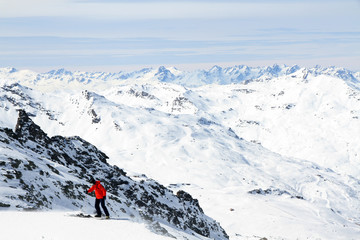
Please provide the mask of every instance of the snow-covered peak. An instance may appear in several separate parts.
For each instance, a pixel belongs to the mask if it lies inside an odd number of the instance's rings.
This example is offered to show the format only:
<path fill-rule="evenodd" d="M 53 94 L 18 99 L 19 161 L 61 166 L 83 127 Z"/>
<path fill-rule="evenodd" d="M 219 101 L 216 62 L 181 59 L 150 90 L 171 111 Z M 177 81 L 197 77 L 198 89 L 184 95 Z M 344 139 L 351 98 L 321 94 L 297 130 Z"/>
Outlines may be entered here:
<path fill-rule="evenodd" d="M 168 69 L 163 66 L 160 66 L 158 70 L 154 77 L 160 81 L 165 82 L 170 82 L 174 80 L 175 79 L 175 75 Z"/>
<path fill-rule="evenodd" d="M 12 67 L 7 67 L 3 68 L 0 68 L 0 72 L 5 74 L 9 74 L 17 72 L 18 70 Z"/>
<path fill-rule="evenodd" d="M 70 71 L 68 71 L 63 68 L 56 70 L 52 70 L 48 72 L 47 73 L 47 74 L 54 75 L 72 75 L 72 72 Z"/>
<path fill-rule="evenodd" d="M 209 71 L 211 73 L 218 73 L 222 71 L 222 68 L 219 66 L 216 65 L 212 67 Z"/>

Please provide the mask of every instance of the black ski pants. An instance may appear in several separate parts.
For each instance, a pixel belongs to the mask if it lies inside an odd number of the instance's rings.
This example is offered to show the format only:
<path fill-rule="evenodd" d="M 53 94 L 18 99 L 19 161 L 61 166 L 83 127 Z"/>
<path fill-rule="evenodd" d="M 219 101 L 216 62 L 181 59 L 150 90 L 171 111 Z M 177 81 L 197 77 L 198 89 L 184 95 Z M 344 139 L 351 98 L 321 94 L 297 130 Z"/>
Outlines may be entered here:
<path fill-rule="evenodd" d="M 95 204 L 95 208 L 97 212 L 97 215 L 100 216 L 101 216 L 101 212 L 99 204 L 100 206 L 100 203 L 103 210 L 104 211 L 106 216 L 109 216 L 109 213 L 105 205 L 105 203 L 106 197 L 101 198 L 103 199 L 96 199 Z"/>

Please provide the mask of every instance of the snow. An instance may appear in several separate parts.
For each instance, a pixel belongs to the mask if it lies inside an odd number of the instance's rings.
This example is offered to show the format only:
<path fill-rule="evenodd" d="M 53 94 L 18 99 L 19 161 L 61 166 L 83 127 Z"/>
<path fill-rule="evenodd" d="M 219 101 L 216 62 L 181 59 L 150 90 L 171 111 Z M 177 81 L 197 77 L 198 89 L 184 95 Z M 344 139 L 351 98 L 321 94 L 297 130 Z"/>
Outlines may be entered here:
<path fill-rule="evenodd" d="M 173 68 L 150 69 L 129 73 L 89 73 L 58 71 L 40 75 L 26 70 L 14 71 L 7 69 L 0 71 L 1 82 L 18 82 L 35 90 L 21 90 L 29 95 L 39 105 L 25 105 L 26 110 L 34 114 L 33 120 L 51 135 L 80 136 L 95 145 L 109 156 L 109 162 L 118 166 L 133 175 L 145 174 L 176 191 L 182 188 L 198 199 L 205 213 L 219 222 L 232 239 L 324 239 L 357 239 L 360 233 L 360 146 L 360 87 L 359 74 L 335 67 L 306 69 L 297 67 L 276 66 L 253 68 L 243 66 L 228 68 L 215 67 L 207 71 L 183 72 Z M 40 226 L 52 221 L 42 221 L 54 219 L 64 228 L 86 223 L 85 227 L 73 229 L 75 236 L 86 239 L 92 235 L 82 231 L 104 223 L 93 219 L 76 219 L 60 213 L 34 213 L 0 212 L 13 228 L 17 222 L 11 221 L 12 214 L 26 225 L 26 221 L 35 221 Z M 163 239 L 149 232 L 140 224 L 114 220 L 100 226 L 102 230 L 108 230 L 109 238 L 140 239 Z M 0 103 L 0 125 L 13 128 L 16 117 L 15 107 L 3 99 Z M 53 228 L 54 232 L 40 229 L 35 239 L 71 239 L 66 233 Z M 249 194 L 254 190 L 264 193 L 267 189 L 270 194 Z M 160 75 L 165 78 L 156 79 Z"/>
<path fill-rule="evenodd" d="M 118 218 L 110 220 L 90 218 L 82 218 L 71 216 L 77 214 L 76 212 L 28 212 L 6 211 L 0 211 L 0 223 L 2 227 L 1 234 L 1 239 L 7 239 L 20 240 L 24 239 L 33 240 L 53 240 L 76 239 L 98 240 L 99 239 L 152 239 L 156 240 L 169 239 L 169 238 L 154 234 L 146 228 L 144 224 L 132 222 L 125 218 Z"/>

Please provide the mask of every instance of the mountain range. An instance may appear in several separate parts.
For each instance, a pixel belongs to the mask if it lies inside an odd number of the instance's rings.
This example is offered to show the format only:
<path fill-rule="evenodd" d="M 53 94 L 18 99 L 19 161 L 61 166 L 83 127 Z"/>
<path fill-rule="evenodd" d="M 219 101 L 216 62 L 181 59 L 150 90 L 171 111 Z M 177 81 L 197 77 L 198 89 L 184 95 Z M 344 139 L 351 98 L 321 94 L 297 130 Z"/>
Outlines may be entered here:
<path fill-rule="evenodd" d="M 258 67 L 238 66 L 223 68 L 215 66 L 209 70 L 181 71 L 175 68 L 144 69 L 139 71 L 114 73 L 96 72 L 73 72 L 62 69 L 44 73 L 8 68 L 0 68 L 0 126 L 2 130 L 1 153 L 2 181 L 1 206 L 31 208 L 35 189 L 41 189 L 41 185 L 32 187 L 21 183 L 43 177 L 50 187 L 39 197 L 53 200 L 34 204 L 43 208 L 90 209 L 90 203 L 83 194 L 86 180 L 79 175 L 85 171 L 92 172 L 94 164 L 86 165 L 87 155 L 99 166 L 99 175 L 111 189 L 115 203 L 117 197 L 128 198 L 129 207 L 119 203 L 114 211 L 123 214 L 121 208 L 142 220 L 139 212 L 131 209 L 143 208 L 147 215 L 153 216 L 152 210 L 136 200 L 144 195 L 159 202 L 171 202 L 170 208 L 180 212 L 188 210 L 180 204 L 185 201 L 191 213 L 174 224 L 173 218 L 166 218 L 161 207 L 158 216 L 152 217 L 151 223 L 158 222 L 162 228 L 170 225 L 188 234 L 192 232 L 207 237 L 224 239 L 356 239 L 360 231 L 360 164 L 360 73 L 337 67 L 324 68 L 317 66 L 313 68 L 274 65 L 270 67 Z M 41 134 L 21 134 L 15 124 L 19 119 L 19 113 L 27 114 Z M 73 186 L 77 197 L 74 204 L 62 189 L 71 188 L 68 181 L 78 185 Z M 140 193 L 135 196 L 125 194 L 128 186 L 134 186 Z M 194 217 L 199 225 L 192 225 Z M 135 179 L 143 175 L 139 183 Z M 44 175 L 40 175 L 40 165 Z M 66 199 L 64 206 L 61 199 Z"/>

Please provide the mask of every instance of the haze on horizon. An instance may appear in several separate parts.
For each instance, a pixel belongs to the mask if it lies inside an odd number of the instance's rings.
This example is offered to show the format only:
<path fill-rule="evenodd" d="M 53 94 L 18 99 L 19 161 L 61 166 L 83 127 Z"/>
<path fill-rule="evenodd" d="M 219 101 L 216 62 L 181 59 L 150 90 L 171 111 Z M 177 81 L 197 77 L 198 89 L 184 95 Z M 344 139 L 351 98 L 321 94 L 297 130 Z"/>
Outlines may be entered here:
<path fill-rule="evenodd" d="M 355 0 L 331 1 L 317 0 L 292 1 L 278 0 L 225 0 L 198 0 L 192 1 L 170 0 L 132 0 L 52 0 L 0 0 L 0 67 L 7 66 L 37 70 L 47 70 L 63 67 L 78 70 L 116 70 L 161 65 L 188 68 L 208 67 L 214 65 L 234 65 L 243 64 L 254 66 L 281 64 L 291 65 L 296 64 L 307 67 L 318 65 L 327 66 L 333 65 L 359 71 L 360 67 L 360 1 Z"/>

